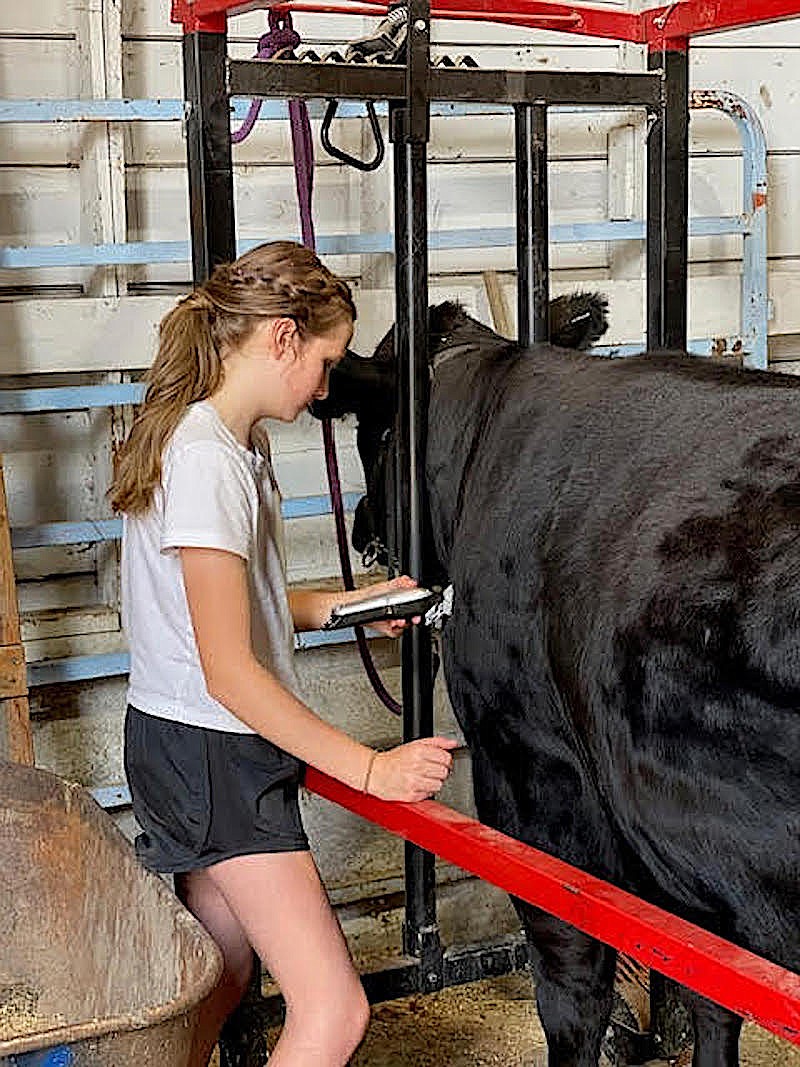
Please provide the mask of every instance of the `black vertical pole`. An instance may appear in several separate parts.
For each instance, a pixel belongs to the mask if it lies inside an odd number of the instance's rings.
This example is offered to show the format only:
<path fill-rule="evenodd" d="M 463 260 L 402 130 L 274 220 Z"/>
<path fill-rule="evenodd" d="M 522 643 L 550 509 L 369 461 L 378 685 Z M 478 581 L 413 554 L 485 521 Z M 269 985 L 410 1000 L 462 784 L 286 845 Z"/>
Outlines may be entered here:
<path fill-rule="evenodd" d="M 547 107 L 543 104 L 524 104 L 515 106 L 516 188 L 517 216 L 517 269 L 518 341 L 523 346 L 549 339 L 549 222 L 547 168 L 548 151 L 547 126 Z"/>
<path fill-rule="evenodd" d="M 402 528 L 399 557 L 402 569 L 419 580 L 423 579 L 423 551 L 426 509 L 424 466 L 429 381 L 427 331 L 428 286 L 427 169 L 427 144 L 429 137 L 429 71 L 430 15 L 429 0 L 410 0 L 405 107 L 392 109 L 392 134 L 394 148 L 396 322 L 395 339 L 398 362 L 398 496 L 396 506 Z M 420 989 L 440 989 L 443 983 L 443 956 L 436 919 L 434 855 L 407 843 L 405 849 L 406 908 L 404 930 L 404 950 L 420 960 Z M 433 734 L 433 692 L 431 642 L 428 629 L 417 625 L 404 634 L 402 652 L 403 741 Z"/>
<path fill-rule="evenodd" d="M 648 140 L 647 294 L 647 345 L 649 349 L 666 348 L 684 350 L 687 344 L 688 250 L 688 162 L 689 88 L 688 41 L 671 40 L 663 50 L 651 50 L 647 61 L 651 70 L 663 70 L 664 90 L 662 110 L 651 127 Z"/>
<path fill-rule="evenodd" d="M 218 32 L 197 31 L 184 33 L 183 47 L 184 83 L 187 108 L 186 128 L 193 277 L 195 284 L 204 281 L 218 263 L 236 259 L 229 101 L 226 82 L 227 34 L 224 27 Z"/>
<path fill-rule="evenodd" d="M 647 249 L 647 349 L 662 348 L 684 350 L 687 344 L 688 296 L 688 238 L 689 64 L 688 40 L 670 40 L 662 50 L 651 49 L 648 58 L 649 70 L 663 70 L 664 86 L 661 112 L 655 114 L 648 136 Z M 674 1040 L 686 1023 L 685 1015 L 669 982 L 656 972 L 651 972 L 650 1008 L 655 1047 L 665 1054 L 680 1051 L 681 1039 Z"/>

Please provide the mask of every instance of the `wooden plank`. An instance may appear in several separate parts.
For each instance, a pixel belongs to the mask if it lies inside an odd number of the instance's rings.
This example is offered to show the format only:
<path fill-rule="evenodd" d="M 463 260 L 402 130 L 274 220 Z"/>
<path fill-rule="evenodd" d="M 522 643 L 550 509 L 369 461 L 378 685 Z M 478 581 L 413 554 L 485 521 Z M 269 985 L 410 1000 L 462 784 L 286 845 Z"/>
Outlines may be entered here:
<path fill-rule="evenodd" d="M 753 50 L 767 48 L 790 48 L 800 46 L 800 19 L 787 19 L 775 23 L 749 27 L 697 37 L 692 43 L 692 52 L 696 49 L 708 49 L 747 48 Z"/>
<path fill-rule="evenodd" d="M 484 271 L 483 277 L 494 330 L 502 336 L 508 338 L 512 338 L 512 327 L 509 309 L 499 277 L 495 271 Z"/>
<path fill-rule="evenodd" d="M 26 660 L 28 667 L 38 663 L 72 657 L 103 655 L 125 652 L 127 647 L 122 632 L 118 630 L 105 633 L 90 633 L 30 642 L 26 642 L 24 647 Z"/>
<path fill-rule="evenodd" d="M 3 352 L 4 371 L 9 374 L 37 374 L 53 371 L 99 371 L 148 367 L 154 356 L 158 321 L 175 303 L 174 297 L 89 298 L 74 300 L 39 300 L 0 304 L 0 334 L 7 339 L 24 338 L 24 342 L 7 340 Z M 739 263 L 733 263 L 728 270 L 719 269 L 711 276 L 690 276 L 691 308 L 693 337 L 738 332 L 740 292 Z M 573 280 L 554 277 L 554 293 L 576 288 L 597 288 L 608 294 L 612 321 L 609 343 L 642 337 L 643 292 L 641 278 L 610 279 L 600 271 L 586 271 Z M 473 313 L 482 309 L 487 322 L 488 311 L 483 293 L 483 269 L 514 270 L 514 249 L 486 250 L 473 278 L 465 275 L 448 286 L 442 278 L 431 293 L 431 300 L 462 299 Z M 776 313 L 770 324 L 770 334 L 800 333 L 800 302 L 796 301 L 799 260 L 791 257 L 770 271 L 770 293 Z M 394 318 L 394 296 L 391 290 L 356 291 L 359 312 L 355 350 L 370 353 Z M 631 255 L 641 255 L 641 242 L 631 242 Z M 461 253 L 448 253 L 451 261 L 465 256 Z M 338 257 L 329 261 L 335 270 L 339 267 Z"/>
<path fill-rule="evenodd" d="M 488 159 L 504 159 L 514 163 L 514 120 L 510 110 L 506 114 L 432 115 L 428 163 L 453 159 L 463 163 Z M 644 139 L 644 119 L 641 110 L 551 114 L 549 128 L 549 157 L 551 161 L 595 158 L 605 160 L 607 132 L 617 125 L 638 123 L 640 136 Z M 129 148 L 127 155 L 128 164 L 138 166 L 179 166 L 185 162 L 185 145 L 178 122 L 141 121 L 129 125 L 127 132 Z M 292 161 L 288 118 L 259 122 L 245 141 L 234 148 L 234 167 L 250 164 L 257 166 L 278 163 L 289 165 Z M 361 133 L 369 134 L 368 152 L 372 145 L 368 122 L 351 118 L 335 124 L 332 134 L 334 141 L 352 153 L 361 154 Z M 315 160 L 317 168 L 338 165 L 327 153 L 318 149 Z M 391 179 L 391 167 L 383 166 L 360 177 L 362 181 L 379 175 Z M 319 144 L 319 119 L 311 117 L 315 145 Z M 731 146 L 738 149 L 738 136 L 731 122 Z M 385 135 L 386 125 L 385 114 L 378 114 Z M 388 210 L 383 210 L 380 216 L 388 220 Z"/>
<path fill-rule="evenodd" d="M 87 144 L 81 163 L 81 242 L 97 244 L 124 242 L 127 236 L 124 137 L 125 126 L 110 123 L 92 125 L 91 131 L 86 130 Z M 81 81 L 84 97 L 94 99 L 120 99 L 122 95 L 122 40 L 120 4 L 111 0 L 93 0 L 84 7 L 79 19 L 79 38 L 84 46 L 81 50 Z M 91 458 L 93 470 L 93 496 L 90 514 L 112 516 L 103 490 L 111 481 L 112 450 L 123 442 L 125 423 L 121 408 L 110 411 L 107 432 L 98 436 Z M 138 277 L 136 268 L 117 267 L 94 271 L 88 293 L 93 296 L 118 296 L 125 293 L 127 282 Z M 97 579 L 101 602 L 117 604 L 119 600 L 118 554 L 115 549 L 97 555 Z M 121 380 L 120 372 L 115 370 L 106 374 L 106 381 L 116 383 Z"/>
<path fill-rule="evenodd" d="M 3 354 L 4 372 L 8 374 L 34 374 L 57 371 L 99 371 L 148 367 L 154 357 L 158 321 L 176 303 L 172 297 L 136 297 L 132 298 L 100 297 L 71 300 L 51 300 L 21 301 L 0 305 L 0 334 L 7 339 Z M 20 339 L 16 345 L 9 343 L 14 338 Z"/>
<path fill-rule="evenodd" d="M 40 37 L 50 36 L 55 37 L 74 32 L 75 17 L 74 9 L 82 0 L 36 0 L 34 3 L 20 4 L 4 3 L 0 9 L 0 29 L 3 33 L 21 36 L 30 35 Z"/>
<path fill-rule="evenodd" d="M 34 763 L 34 750 L 30 726 L 28 697 L 24 696 L 0 701 L 0 727 L 4 727 L 0 741 L 0 750 L 10 761 L 32 766 Z"/>
<path fill-rule="evenodd" d="M 4 701 L 13 698 L 27 695 L 25 657 L 21 644 L 0 646 L 0 700 Z"/>
<path fill-rule="evenodd" d="M 6 164 L 0 167 L 0 199 L 3 209 L 0 219 L 0 243 L 14 245 L 69 243 L 79 243 L 78 177 L 74 168 L 25 168 L 21 173 L 19 168 Z"/>
<path fill-rule="evenodd" d="M 0 456 L 0 646 L 11 645 L 20 642 L 20 631 L 15 583 L 11 563 L 12 559 L 8 516 L 2 462 L 2 456 Z"/>
<path fill-rule="evenodd" d="M 691 75 L 693 87 L 732 91 L 742 97 L 756 110 L 765 132 L 770 152 L 800 151 L 800 132 L 795 121 L 796 105 L 796 73 L 800 50 L 796 47 L 778 47 L 754 49 L 749 45 L 738 48 L 706 47 L 711 39 L 704 39 L 702 44 L 693 45 Z"/>
<path fill-rule="evenodd" d="M 54 609 L 32 612 L 23 615 L 20 622 L 22 640 L 27 643 L 79 635 L 94 635 L 119 630 L 120 621 L 118 610 L 107 605 L 97 605 L 61 610 Z"/>
<path fill-rule="evenodd" d="M 17 35 L 4 37 L 0 60 L 0 83 L 3 87 L 2 95 L 6 97 L 29 98 L 76 97 L 79 85 L 76 62 L 78 49 L 75 40 L 64 37 L 43 37 L 27 38 Z M 36 0 L 30 7 L 36 7 L 40 0 Z"/>
<path fill-rule="evenodd" d="M 124 241 L 127 233 L 125 203 L 125 168 L 123 144 L 123 128 L 117 124 L 95 123 L 84 129 L 84 143 L 80 166 L 81 210 L 80 242 L 87 244 L 102 244 Z M 119 5 L 105 0 L 92 0 L 80 7 L 78 25 L 80 45 L 79 64 L 81 97 L 87 99 L 119 99 L 122 95 L 122 55 Z M 108 268 L 93 272 L 89 295 L 119 295 L 124 286 L 124 268 Z"/>
<path fill-rule="evenodd" d="M 0 728 L 2 749 L 11 760 L 32 765 L 34 761 L 33 746 L 30 724 L 24 652 L 20 643 L 20 627 L 13 567 L 2 460 L 0 455 Z"/>

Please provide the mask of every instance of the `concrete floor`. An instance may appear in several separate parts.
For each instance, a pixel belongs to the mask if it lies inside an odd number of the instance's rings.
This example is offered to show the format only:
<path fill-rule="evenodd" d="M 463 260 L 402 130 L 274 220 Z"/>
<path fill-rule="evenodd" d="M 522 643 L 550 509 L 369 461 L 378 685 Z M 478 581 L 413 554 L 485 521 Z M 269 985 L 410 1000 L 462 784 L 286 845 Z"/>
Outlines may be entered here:
<path fill-rule="evenodd" d="M 530 980 L 524 975 L 511 975 L 421 997 L 412 997 L 375 1006 L 367 1037 L 352 1063 L 352 1067 L 499 1067 L 546 1067 L 547 1060 L 544 1036 L 538 1022 Z M 800 1067 L 800 1050 L 753 1026 L 747 1026 L 741 1044 L 741 1067 Z M 663 1067 L 667 1061 L 659 1061 L 648 1067 Z"/>
<path fill-rule="evenodd" d="M 370 1026 L 364 1042 L 351 1062 L 351 1067 L 547 1067 L 546 1043 L 537 1016 L 530 981 L 526 975 L 518 974 L 487 980 L 425 996 L 414 996 L 374 1006 Z M 741 1067 L 800 1067 L 800 1048 L 793 1046 L 754 1026 L 744 1027 L 740 1056 Z M 652 1061 L 643 1067 L 688 1067 L 688 1058 L 679 1063 L 664 1060 Z M 277 1031 L 269 1035 L 271 1044 L 277 1039 Z"/>
<path fill-rule="evenodd" d="M 414 996 L 375 1005 L 366 1039 L 352 1061 L 351 1067 L 547 1067 L 546 1042 L 539 1023 L 530 979 L 525 972 L 449 989 L 435 994 Z M 439 885 L 437 913 L 445 946 L 492 940 L 518 930 L 518 922 L 506 895 L 493 887 L 470 878 Z M 338 910 L 352 953 L 361 972 L 377 970 L 398 953 L 404 911 L 393 901 L 385 900 L 370 907 L 344 907 Z M 746 1026 L 741 1043 L 741 1067 L 800 1067 L 800 1047 L 792 1046 L 753 1026 Z M 667 1061 L 657 1061 L 646 1067 L 667 1067 Z M 689 1067 L 688 1061 L 671 1067 Z M 269 1035 L 272 1042 L 278 1038 L 276 1032 Z M 267 981 L 265 992 L 272 991 Z"/>

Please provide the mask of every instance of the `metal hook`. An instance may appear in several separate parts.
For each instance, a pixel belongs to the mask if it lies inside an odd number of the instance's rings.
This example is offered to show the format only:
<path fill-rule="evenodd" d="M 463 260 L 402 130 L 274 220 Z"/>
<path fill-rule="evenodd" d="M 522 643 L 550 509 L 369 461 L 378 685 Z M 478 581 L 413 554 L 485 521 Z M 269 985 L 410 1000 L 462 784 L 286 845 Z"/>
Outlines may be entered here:
<path fill-rule="evenodd" d="M 338 101 L 332 98 L 328 103 L 321 129 L 321 142 L 326 151 L 335 158 L 362 171 L 374 171 L 382 164 L 385 152 L 383 139 L 374 106 L 371 101 L 367 102 L 367 114 L 375 142 L 375 157 L 371 160 L 363 160 L 349 154 L 331 143 L 329 135 L 330 127 L 338 107 Z"/>
<path fill-rule="evenodd" d="M 679 0 L 675 0 L 675 2 L 671 3 L 663 13 L 654 19 L 654 27 L 663 31 L 667 23 L 675 11 L 679 6 Z"/>

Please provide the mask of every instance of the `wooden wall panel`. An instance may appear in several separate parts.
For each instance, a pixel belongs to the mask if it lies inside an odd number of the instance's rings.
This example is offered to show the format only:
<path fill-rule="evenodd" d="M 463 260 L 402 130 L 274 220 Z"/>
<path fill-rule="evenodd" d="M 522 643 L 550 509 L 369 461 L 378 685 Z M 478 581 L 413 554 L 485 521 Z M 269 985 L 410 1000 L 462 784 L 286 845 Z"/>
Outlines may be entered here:
<path fill-rule="evenodd" d="M 26 4 L 17 4 L 5 3 L 0 14 L 0 36 L 35 36 L 41 38 L 74 35 L 76 24 L 76 9 L 84 0 L 36 0 Z"/>
<path fill-rule="evenodd" d="M 800 151 L 800 129 L 795 117 L 800 96 L 800 82 L 796 77 L 797 66 L 800 61 L 800 41 L 796 45 L 753 49 L 745 47 L 731 48 L 696 46 L 692 52 L 691 82 L 693 87 L 727 90 L 742 96 L 755 110 L 764 128 L 770 152 Z"/>
<path fill-rule="evenodd" d="M 0 242 L 11 245 L 77 243 L 79 238 L 80 214 L 78 175 L 77 170 L 64 168 L 25 168 L 24 173 L 16 167 L 0 166 Z"/>

